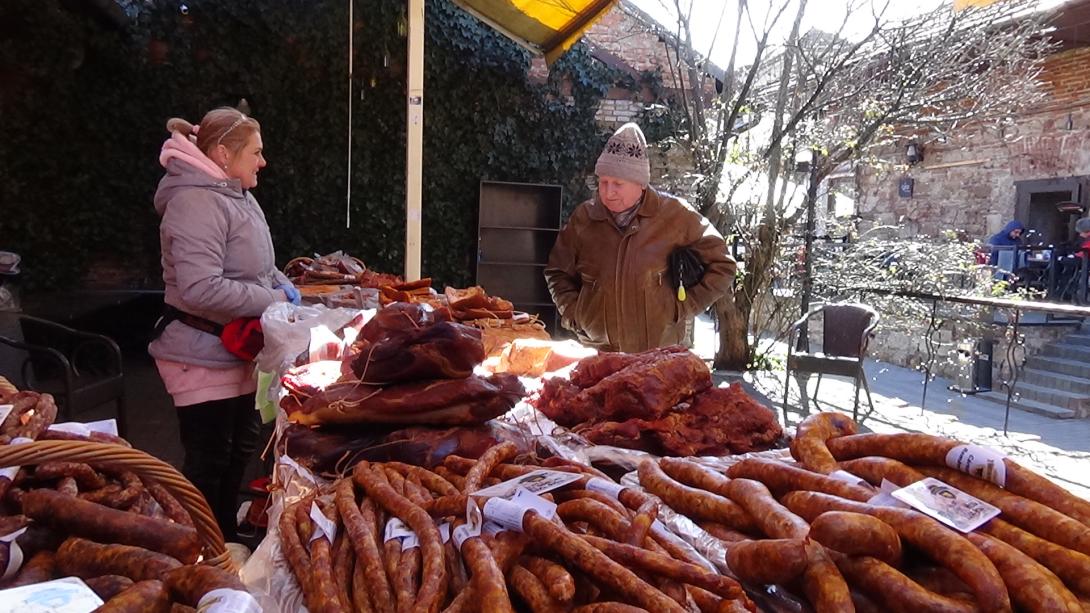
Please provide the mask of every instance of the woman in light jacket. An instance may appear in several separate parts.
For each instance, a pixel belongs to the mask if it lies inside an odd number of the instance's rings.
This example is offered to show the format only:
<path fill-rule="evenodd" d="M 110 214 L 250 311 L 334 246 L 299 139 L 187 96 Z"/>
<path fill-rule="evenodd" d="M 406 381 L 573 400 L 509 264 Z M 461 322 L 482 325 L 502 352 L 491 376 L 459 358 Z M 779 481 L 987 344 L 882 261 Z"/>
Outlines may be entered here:
<path fill-rule="evenodd" d="M 299 294 L 285 276 L 276 269 L 273 245 L 264 215 L 250 190 L 256 186 L 258 172 L 265 166 L 259 122 L 232 108 L 218 108 L 207 113 L 197 127 L 178 117 L 166 122 L 171 135 L 163 145 L 159 160 L 166 171 L 153 200 L 161 219 L 160 234 L 166 312 L 157 338 L 148 346 L 167 390 L 171 394 L 176 408 L 185 455 L 183 473 L 205 495 L 228 542 L 236 539 L 237 498 L 246 466 L 257 447 L 260 424 L 254 401 L 256 385 L 252 364 L 228 352 L 217 335 L 203 329 L 202 322 L 221 325 L 240 317 L 258 317 L 273 302 L 299 300 Z"/>

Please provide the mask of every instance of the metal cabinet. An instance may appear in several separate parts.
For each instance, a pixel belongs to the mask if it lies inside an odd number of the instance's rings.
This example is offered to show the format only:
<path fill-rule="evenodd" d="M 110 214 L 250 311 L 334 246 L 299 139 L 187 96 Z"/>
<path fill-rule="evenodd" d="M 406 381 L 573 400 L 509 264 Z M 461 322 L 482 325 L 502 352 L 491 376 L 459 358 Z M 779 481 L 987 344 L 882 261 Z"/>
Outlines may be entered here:
<path fill-rule="evenodd" d="M 478 236 L 477 283 L 490 294 L 502 297 L 514 303 L 516 310 L 538 315 L 552 335 L 559 331 L 557 313 L 548 291 L 543 272 L 560 228 L 563 190 L 558 185 L 481 181 L 480 188 Z"/>

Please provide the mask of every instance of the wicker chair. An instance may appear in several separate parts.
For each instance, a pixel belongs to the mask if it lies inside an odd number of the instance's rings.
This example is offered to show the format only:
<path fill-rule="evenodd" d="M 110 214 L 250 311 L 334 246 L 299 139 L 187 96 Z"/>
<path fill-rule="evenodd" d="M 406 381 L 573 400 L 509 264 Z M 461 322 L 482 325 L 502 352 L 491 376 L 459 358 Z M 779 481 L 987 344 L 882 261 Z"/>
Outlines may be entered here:
<path fill-rule="evenodd" d="M 874 409 L 863 366 L 869 340 L 879 320 L 879 314 L 867 305 L 855 303 L 829 304 L 814 309 L 792 324 L 788 337 L 788 352 L 783 403 L 784 417 L 786 421 L 789 385 L 792 371 L 818 373 L 818 378 L 813 397 L 816 406 L 822 375 L 830 375 L 852 377 L 855 381 L 855 399 L 853 409 L 853 419 L 858 421 L 859 390 L 861 385 L 866 394 L 870 410 Z M 811 319 L 820 315 L 823 320 L 823 333 L 822 352 L 794 353 L 795 338 L 801 327 Z"/>

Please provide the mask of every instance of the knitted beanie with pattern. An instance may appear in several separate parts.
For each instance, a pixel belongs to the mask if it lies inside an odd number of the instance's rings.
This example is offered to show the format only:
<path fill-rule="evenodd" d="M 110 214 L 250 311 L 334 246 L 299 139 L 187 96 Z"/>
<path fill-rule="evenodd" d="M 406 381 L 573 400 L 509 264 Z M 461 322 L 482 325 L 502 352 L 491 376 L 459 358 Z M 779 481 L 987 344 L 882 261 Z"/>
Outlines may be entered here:
<path fill-rule="evenodd" d="M 637 124 L 633 123 L 626 123 L 619 128 L 609 139 L 595 166 L 595 174 L 600 177 L 605 176 L 615 177 L 636 183 L 645 187 L 649 184 L 650 176 L 650 169 L 645 136 Z"/>

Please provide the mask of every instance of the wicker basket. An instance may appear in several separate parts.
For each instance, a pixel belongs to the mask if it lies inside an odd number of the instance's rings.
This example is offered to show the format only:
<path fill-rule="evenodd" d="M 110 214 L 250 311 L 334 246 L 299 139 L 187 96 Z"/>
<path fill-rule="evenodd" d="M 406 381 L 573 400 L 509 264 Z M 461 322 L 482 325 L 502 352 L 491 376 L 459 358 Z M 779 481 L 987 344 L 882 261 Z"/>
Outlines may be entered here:
<path fill-rule="evenodd" d="M 18 390 L 9 380 L 2 376 L 0 376 L 0 396 L 11 395 L 15 394 Z"/>
<path fill-rule="evenodd" d="M 236 574 L 239 570 L 226 549 L 222 533 L 203 495 L 172 466 L 139 450 L 114 444 L 79 441 L 37 441 L 32 443 L 0 446 L 0 467 L 34 465 L 49 461 L 63 461 L 108 464 L 125 468 L 142 478 L 156 481 L 174 495 L 191 516 L 204 550 L 204 562 Z"/>

